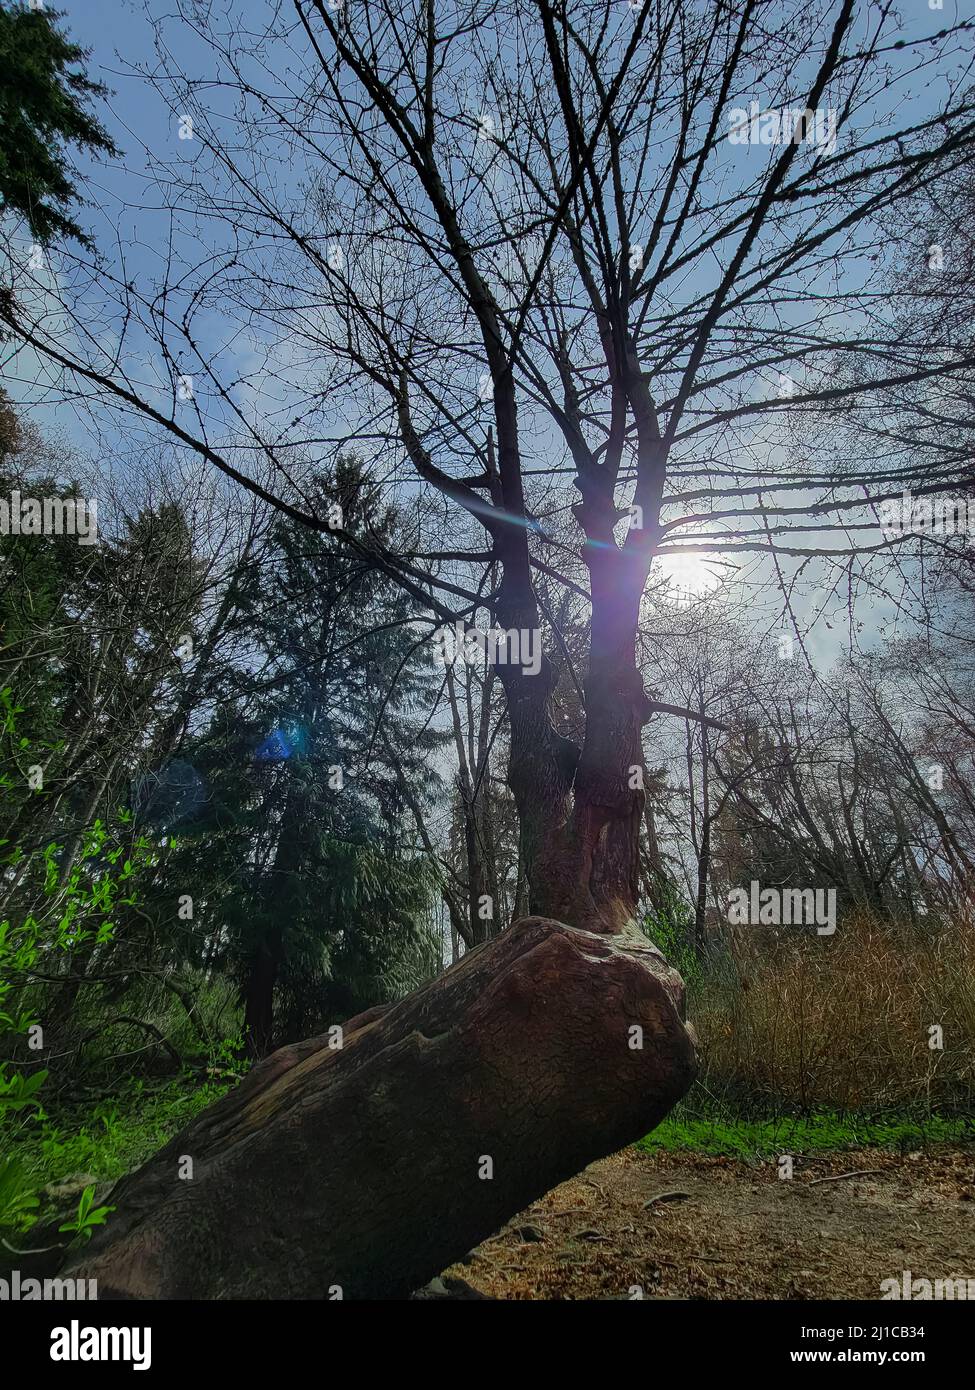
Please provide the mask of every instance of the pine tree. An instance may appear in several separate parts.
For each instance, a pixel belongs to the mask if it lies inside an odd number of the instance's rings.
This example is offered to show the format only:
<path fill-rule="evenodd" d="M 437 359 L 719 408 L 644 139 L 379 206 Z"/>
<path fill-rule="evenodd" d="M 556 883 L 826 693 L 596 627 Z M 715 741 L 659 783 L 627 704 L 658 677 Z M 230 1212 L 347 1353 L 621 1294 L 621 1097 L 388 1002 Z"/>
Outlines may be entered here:
<path fill-rule="evenodd" d="M 107 94 L 103 85 L 90 80 L 82 66 L 88 54 L 56 27 L 59 13 L 21 4 L 1 4 L 0 9 L 0 196 L 5 205 L 26 217 L 34 235 L 44 244 L 56 237 L 70 237 L 89 247 L 89 239 L 66 209 L 79 198 L 64 150 L 68 144 L 89 152 L 116 156 L 120 153 L 103 127 L 88 109 L 89 99 Z"/>
<path fill-rule="evenodd" d="M 438 739 L 418 729 L 416 711 L 424 703 L 432 677 L 429 660 L 421 655 L 405 601 L 383 579 L 320 536 L 281 522 L 275 527 L 273 560 L 250 575 L 244 601 L 251 634 L 249 650 L 227 684 L 234 693 L 184 751 L 205 790 L 198 814 L 174 828 L 178 838 L 164 873 L 171 903 L 179 893 L 191 895 L 196 907 L 196 963 L 230 970 L 239 982 L 248 1050 L 255 1055 L 399 994 L 441 967 L 441 946 L 429 923 L 436 895 L 432 866 L 414 850 L 402 812 L 394 762 L 422 796 L 430 789 L 426 757 Z M 346 518 L 364 494 L 364 478 L 347 464 L 341 483 Z M 387 515 L 373 524 L 391 528 L 395 519 Z"/>

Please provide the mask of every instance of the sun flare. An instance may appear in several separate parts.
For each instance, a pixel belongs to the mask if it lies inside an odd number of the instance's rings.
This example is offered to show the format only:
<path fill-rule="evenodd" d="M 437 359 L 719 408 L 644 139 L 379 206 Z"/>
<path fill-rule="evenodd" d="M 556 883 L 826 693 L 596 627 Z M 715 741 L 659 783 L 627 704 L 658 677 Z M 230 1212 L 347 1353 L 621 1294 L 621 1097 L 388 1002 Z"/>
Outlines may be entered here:
<path fill-rule="evenodd" d="M 712 561 L 696 554 L 677 554 L 657 556 L 652 577 L 662 577 L 668 581 L 668 586 L 675 596 L 683 595 L 695 598 L 703 597 L 717 587 L 719 580 Z"/>

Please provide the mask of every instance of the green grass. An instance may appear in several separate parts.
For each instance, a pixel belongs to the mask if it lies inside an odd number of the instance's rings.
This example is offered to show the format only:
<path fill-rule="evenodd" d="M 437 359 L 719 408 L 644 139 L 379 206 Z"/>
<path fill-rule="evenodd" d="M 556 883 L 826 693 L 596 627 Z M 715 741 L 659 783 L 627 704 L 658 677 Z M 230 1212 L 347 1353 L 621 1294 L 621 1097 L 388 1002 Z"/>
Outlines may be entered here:
<path fill-rule="evenodd" d="M 105 1100 L 82 1102 L 33 1119 L 11 1147 L 24 1164 L 32 1191 L 85 1174 L 98 1183 L 113 1181 L 140 1164 L 234 1083 L 229 1077 L 200 1084 L 199 1079 L 186 1075 L 160 1084 L 133 1080 Z M 637 1143 L 636 1148 L 650 1154 L 690 1152 L 747 1159 L 786 1152 L 801 1153 L 876 1148 L 911 1151 L 932 1143 L 975 1144 L 975 1120 L 969 1117 L 914 1116 L 895 1114 L 871 1116 L 828 1113 L 770 1118 L 746 1117 L 729 1104 L 715 1105 L 713 1098 L 708 1106 L 692 1101 L 681 1104 L 651 1133 Z"/>
<path fill-rule="evenodd" d="M 826 1113 L 768 1119 L 744 1118 L 730 1114 L 710 1117 L 689 1112 L 679 1105 L 654 1131 L 634 1146 L 645 1152 L 692 1152 L 743 1158 L 787 1152 L 838 1151 L 848 1149 L 880 1148 L 913 1151 L 931 1143 L 975 1144 L 975 1120 L 970 1118 L 914 1117 L 898 1115 L 863 1116 Z"/>
<path fill-rule="evenodd" d="M 226 1082 L 200 1084 L 190 1078 L 178 1078 L 160 1085 L 134 1080 L 107 1099 L 58 1109 L 56 1113 L 37 1117 L 11 1147 L 25 1165 L 37 1189 L 79 1174 L 89 1174 L 99 1182 L 119 1178 L 162 1146 L 190 1120 L 229 1088 Z"/>

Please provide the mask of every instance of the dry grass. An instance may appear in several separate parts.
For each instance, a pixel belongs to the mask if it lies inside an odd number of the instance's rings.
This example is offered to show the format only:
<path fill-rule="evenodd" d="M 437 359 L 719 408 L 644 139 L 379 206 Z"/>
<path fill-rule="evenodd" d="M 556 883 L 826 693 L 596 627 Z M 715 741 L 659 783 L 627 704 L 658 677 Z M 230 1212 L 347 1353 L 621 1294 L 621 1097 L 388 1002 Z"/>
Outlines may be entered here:
<path fill-rule="evenodd" d="M 832 937 L 736 936 L 691 986 L 688 1010 L 700 1037 L 705 1085 L 714 1096 L 746 1096 L 753 1105 L 797 1106 L 804 1110 L 864 1110 L 897 1108 L 970 1109 L 975 1098 L 975 930 L 967 923 L 925 933 L 862 913 L 846 918 Z M 943 1049 L 931 1046 L 934 1025 L 943 1031 Z"/>

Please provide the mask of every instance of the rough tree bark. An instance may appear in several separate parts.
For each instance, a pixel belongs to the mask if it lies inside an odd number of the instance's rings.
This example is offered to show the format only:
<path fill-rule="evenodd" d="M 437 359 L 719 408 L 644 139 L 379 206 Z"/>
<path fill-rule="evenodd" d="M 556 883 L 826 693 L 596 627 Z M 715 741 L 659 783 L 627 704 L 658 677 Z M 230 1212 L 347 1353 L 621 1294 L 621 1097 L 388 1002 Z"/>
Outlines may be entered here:
<path fill-rule="evenodd" d="M 596 1158 L 629 1143 L 655 1126 L 692 1082 L 694 1046 L 682 1018 L 682 982 L 645 937 L 596 935 L 534 916 L 466 955 L 458 964 L 404 1001 L 356 1019 L 340 1050 L 331 1050 L 327 1035 L 278 1051 L 113 1191 L 117 1211 L 72 1269 L 77 1276 L 99 1279 L 99 1297 L 196 1298 L 328 1298 L 338 1285 L 345 1299 L 405 1297 L 502 1225 L 507 1218 Z M 194 1162 L 191 1180 L 178 1176 L 185 1156 Z"/>

